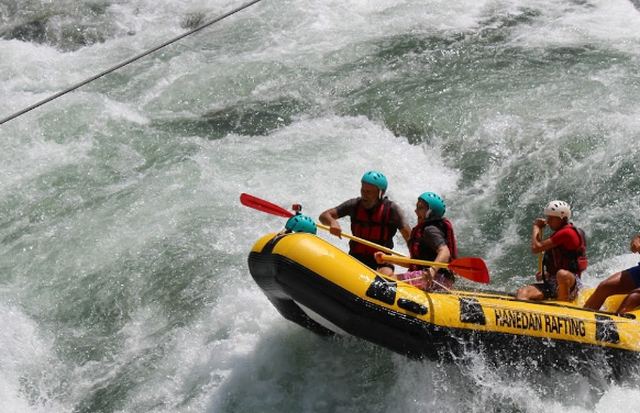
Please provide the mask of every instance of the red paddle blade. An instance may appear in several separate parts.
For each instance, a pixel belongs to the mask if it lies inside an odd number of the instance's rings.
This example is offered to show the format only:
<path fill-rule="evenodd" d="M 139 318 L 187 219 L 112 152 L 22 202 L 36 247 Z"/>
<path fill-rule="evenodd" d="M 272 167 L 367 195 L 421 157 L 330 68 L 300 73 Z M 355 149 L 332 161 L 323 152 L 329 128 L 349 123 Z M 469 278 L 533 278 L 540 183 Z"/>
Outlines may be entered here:
<path fill-rule="evenodd" d="M 264 212 L 283 217 L 288 218 L 292 217 L 295 214 L 279 206 L 265 200 L 256 197 L 246 193 L 242 193 L 240 196 L 240 202 L 245 206 Z"/>
<path fill-rule="evenodd" d="M 473 257 L 465 257 L 452 260 L 449 264 L 448 268 L 459 275 L 476 282 L 485 283 L 490 283 L 490 278 L 488 269 L 485 263 L 481 258 Z"/>

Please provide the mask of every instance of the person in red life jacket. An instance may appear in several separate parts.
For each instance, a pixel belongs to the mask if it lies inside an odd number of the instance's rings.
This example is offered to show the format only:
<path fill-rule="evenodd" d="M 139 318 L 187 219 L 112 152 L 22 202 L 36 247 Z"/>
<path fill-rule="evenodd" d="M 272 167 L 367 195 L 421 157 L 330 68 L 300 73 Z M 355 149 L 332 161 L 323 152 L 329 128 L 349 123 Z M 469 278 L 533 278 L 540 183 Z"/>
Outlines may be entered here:
<path fill-rule="evenodd" d="M 569 301 L 575 298 L 581 285 L 580 274 L 587 268 L 586 243 L 584 232 L 569 222 L 571 215 L 570 205 L 563 201 L 556 200 L 550 202 L 544 209 L 545 219 L 539 218 L 534 221 L 532 233 L 531 248 L 532 253 L 537 254 L 544 252 L 543 263 L 543 271 L 536 274 L 536 279 L 540 282 L 520 288 L 516 293 L 516 299 L 531 300 L 556 299 L 560 301 Z M 542 242 L 541 237 L 543 228 L 548 225 L 555 232 Z"/>
<path fill-rule="evenodd" d="M 640 306 L 640 262 L 638 265 L 613 274 L 599 284 L 584 305 L 584 308 L 595 310 L 599 310 L 602 305 L 609 296 L 617 294 L 628 294 L 615 312 L 619 314 L 631 311 Z M 632 253 L 640 253 L 640 234 L 636 234 L 632 239 L 630 245 L 630 249 Z"/>
<path fill-rule="evenodd" d="M 412 231 L 407 224 L 403 214 L 398 205 L 388 199 L 384 194 L 388 186 L 387 178 L 381 173 L 376 171 L 368 171 L 361 177 L 361 184 L 360 197 L 349 199 L 336 207 L 326 210 L 319 216 L 319 220 L 330 227 L 330 233 L 341 238 L 342 229 L 337 219 L 347 216 L 351 217 L 351 232 L 355 236 L 388 248 L 394 248 L 393 238 L 398 230 L 407 242 Z M 350 240 L 349 247 L 349 254 L 371 268 L 376 269 L 386 274 L 393 273 L 393 265 L 387 263 L 379 269 L 374 256 L 376 249 Z"/>
<path fill-rule="evenodd" d="M 447 263 L 453 259 L 457 258 L 457 246 L 452 224 L 444 215 L 446 211 L 445 201 L 438 195 L 432 192 L 425 192 L 418 197 L 415 211 L 417 218 L 417 225 L 412 229 L 409 243 L 410 257 L 416 259 Z M 404 281 L 427 291 L 450 289 L 455 281 L 455 277 L 449 270 L 442 268 L 438 269 L 431 267 L 411 264 L 408 272 L 395 275 L 396 279 Z M 383 263 L 382 252 L 377 252 L 375 256 L 378 263 Z"/>

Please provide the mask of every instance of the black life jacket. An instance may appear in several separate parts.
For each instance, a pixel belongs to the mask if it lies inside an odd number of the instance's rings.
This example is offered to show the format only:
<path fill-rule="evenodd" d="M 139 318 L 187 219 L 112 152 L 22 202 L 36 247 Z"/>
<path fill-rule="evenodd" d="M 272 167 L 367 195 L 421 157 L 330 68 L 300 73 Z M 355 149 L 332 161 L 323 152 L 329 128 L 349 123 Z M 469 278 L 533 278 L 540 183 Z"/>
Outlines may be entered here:
<path fill-rule="evenodd" d="M 385 197 L 373 208 L 367 209 L 362 206 L 362 201 L 359 200 L 356 207 L 350 216 L 351 220 L 351 231 L 353 235 L 383 246 L 389 248 L 393 248 L 393 237 L 397 231 L 397 227 L 391 224 L 392 202 Z M 350 254 L 361 254 L 372 255 L 378 250 L 374 248 L 358 243 L 353 240 L 349 242 L 350 248 Z"/>
<path fill-rule="evenodd" d="M 567 270 L 579 276 L 588 267 L 588 262 L 586 252 L 586 237 L 583 230 L 574 226 L 572 223 L 567 224 L 577 233 L 580 240 L 580 246 L 575 250 L 568 250 L 563 247 L 558 246 L 549 250 L 545 251 L 543 258 L 543 264 L 546 272 L 550 275 L 555 275 L 557 271 L 562 269 Z"/>
<path fill-rule="evenodd" d="M 437 252 L 427 246 L 423 240 L 423 235 L 427 226 L 436 226 L 443 234 L 448 248 L 449 248 L 451 261 L 457 257 L 457 244 L 452 223 L 447 218 L 427 221 L 419 225 L 415 226 L 412 230 L 409 242 L 410 258 L 432 261 L 437 257 Z M 409 270 L 413 271 L 426 268 L 423 266 L 411 265 Z"/>

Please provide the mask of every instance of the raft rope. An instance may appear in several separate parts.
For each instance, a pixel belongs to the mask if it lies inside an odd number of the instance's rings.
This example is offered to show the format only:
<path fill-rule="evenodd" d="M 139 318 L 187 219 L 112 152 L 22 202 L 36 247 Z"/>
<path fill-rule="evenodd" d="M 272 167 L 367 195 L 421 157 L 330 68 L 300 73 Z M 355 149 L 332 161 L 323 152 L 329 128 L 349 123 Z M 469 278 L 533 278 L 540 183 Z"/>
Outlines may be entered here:
<path fill-rule="evenodd" d="M 390 276 L 393 277 L 396 281 L 397 282 L 402 282 L 407 283 L 413 286 L 410 282 L 420 280 L 425 278 L 424 275 L 417 276 L 412 278 L 404 279 L 401 280 L 396 278 L 394 273 L 394 275 Z M 451 289 L 440 283 L 434 279 L 431 279 L 431 282 L 435 284 L 448 292 L 453 293 L 454 293 Z M 385 279 L 385 283 L 390 284 L 390 282 L 386 280 Z"/>
<path fill-rule="evenodd" d="M 99 73 L 69 87 L 51 96 L 21 110 L 1 120 L 0 125 L 16 118 L 41 106 L 98 79 L 163 48 L 218 22 L 263 0 L 252 0 L 236 8 L 197 27 L 165 42 L 128 59 Z"/>

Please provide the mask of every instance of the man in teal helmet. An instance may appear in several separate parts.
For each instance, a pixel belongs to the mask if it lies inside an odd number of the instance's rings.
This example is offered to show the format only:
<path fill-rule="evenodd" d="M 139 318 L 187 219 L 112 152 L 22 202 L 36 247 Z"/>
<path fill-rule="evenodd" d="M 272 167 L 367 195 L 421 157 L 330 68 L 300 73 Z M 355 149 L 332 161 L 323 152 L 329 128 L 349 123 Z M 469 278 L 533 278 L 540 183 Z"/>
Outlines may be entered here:
<path fill-rule="evenodd" d="M 388 186 L 387 178 L 381 173 L 377 171 L 368 171 L 362 176 L 361 181 L 360 197 L 350 199 L 335 207 L 324 211 L 319 218 L 322 223 L 329 226 L 332 234 L 340 237 L 342 232 L 338 219 L 348 215 L 351 219 L 351 231 L 353 235 L 383 246 L 389 248 L 394 248 L 393 238 L 398 229 L 405 240 L 408 241 L 411 231 L 399 206 L 384 196 Z M 393 273 L 393 265 L 385 264 L 380 269 L 374 257 L 376 249 L 350 240 L 349 254 L 356 258 L 371 268 L 380 270 L 387 273 Z"/>
<path fill-rule="evenodd" d="M 457 258 L 457 246 L 452 223 L 444 217 L 446 210 L 445 202 L 439 195 L 433 192 L 424 192 L 418 197 L 415 211 L 418 223 L 412 230 L 408 243 L 411 258 L 415 259 L 447 263 L 452 259 Z M 428 291 L 438 290 L 444 288 L 451 288 L 454 282 L 454 275 L 446 269 L 439 269 L 411 264 L 408 272 L 396 275 L 396 278 Z M 378 263 L 383 263 L 382 253 L 378 252 L 374 255 Z"/>

